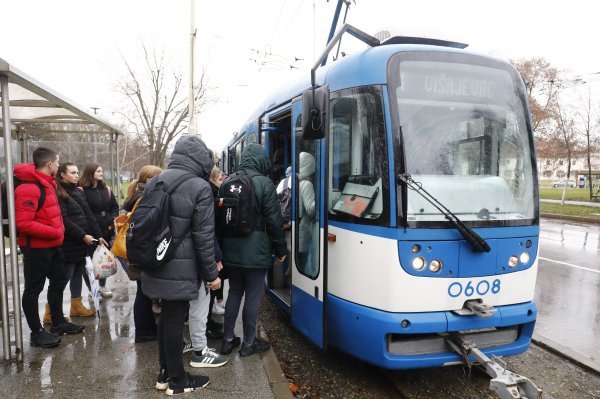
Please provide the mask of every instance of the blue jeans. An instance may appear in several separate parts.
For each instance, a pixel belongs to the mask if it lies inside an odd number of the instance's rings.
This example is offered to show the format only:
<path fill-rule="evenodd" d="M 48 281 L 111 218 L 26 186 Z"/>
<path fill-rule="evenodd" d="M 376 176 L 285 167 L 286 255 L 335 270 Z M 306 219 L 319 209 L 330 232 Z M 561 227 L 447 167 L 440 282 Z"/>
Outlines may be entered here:
<path fill-rule="evenodd" d="M 83 262 L 75 263 L 66 263 L 65 268 L 66 274 L 70 281 L 69 285 L 70 285 L 71 298 L 77 298 L 82 296 L 82 283 L 84 276 L 84 274 L 87 275 L 87 271 L 85 269 L 85 259 Z M 87 284 L 89 290 L 89 279 L 85 279 Z"/>

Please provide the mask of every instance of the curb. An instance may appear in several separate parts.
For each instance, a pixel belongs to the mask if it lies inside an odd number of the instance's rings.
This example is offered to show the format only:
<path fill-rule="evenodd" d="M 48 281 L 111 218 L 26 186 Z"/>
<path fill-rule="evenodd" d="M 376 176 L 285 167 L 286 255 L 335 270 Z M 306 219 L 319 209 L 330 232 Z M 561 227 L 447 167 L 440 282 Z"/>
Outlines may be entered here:
<path fill-rule="evenodd" d="M 276 399 L 295 399 L 295 397 L 290 390 L 289 383 L 282 370 L 279 362 L 272 348 L 262 353 L 261 356 L 263 363 L 273 394 Z M 259 321 L 258 330 L 258 334 L 261 339 L 268 340 L 268 336 L 261 323 Z"/>
<path fill-rule="evenodd" d="M 553 219 L 557 219 L 573 221 L 592 224 L 600 224 L 600 218 L 594 218 L 575 216 L 566 215 L 552 214 L 544 213 L 540 213 L 540 217 L 544 218 Z"/>
<path fill-rule="evenodd" d="M 541 347 L 581 367 L 600 375 L 600 363 L 598 360 L 590 358 L 578 353 L 567 347 L 553 340 L 534 333 L 532 338 L 532 342 Z"/>

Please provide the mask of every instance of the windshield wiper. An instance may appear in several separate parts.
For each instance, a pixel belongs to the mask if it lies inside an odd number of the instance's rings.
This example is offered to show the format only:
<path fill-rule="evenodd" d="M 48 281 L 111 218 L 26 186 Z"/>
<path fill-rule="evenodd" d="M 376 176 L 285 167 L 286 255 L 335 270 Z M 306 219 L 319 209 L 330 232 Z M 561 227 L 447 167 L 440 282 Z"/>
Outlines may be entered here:
<path fill-rule="evenodd" d="M 453 224 L 460 233 L 471 246 L 474 252 L 490 252 L 491 249 L 488 243 L 472 229 L 463 222 L 439 201 L 423 188 L 421 183 L 414 180 L 410 174 L 399 174 L 398 179 L 405 183 L 408 188 L 416 192 L 443 214 L 448 221 Z"/>

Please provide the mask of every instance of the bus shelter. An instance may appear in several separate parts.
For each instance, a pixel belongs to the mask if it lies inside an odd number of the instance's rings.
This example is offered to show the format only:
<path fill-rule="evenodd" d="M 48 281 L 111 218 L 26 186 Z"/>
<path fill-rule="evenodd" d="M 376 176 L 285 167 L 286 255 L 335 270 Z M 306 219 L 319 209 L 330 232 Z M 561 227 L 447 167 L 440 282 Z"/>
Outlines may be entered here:
<path fill-rule="evenodd" d="M 74 135 L 83 135 L 93 142 L 101 139 L 107 142 L 107 167 L 114 192 L 121 198 L 120 181 L 120 177 L 118 138 L 123 133 L 116 128 L 87 112 L 69 100 L 35 80 L 0 58 L 0 102 L 2 111 L 0 117 L 0 130 L 2 134 L 0 158 L 0 180 L 6 180 L 8 215 L 2 215 L 2 223 L 9 226 L 9 238 L 0 240 L 0 279 L 0 302 L 3 352 L 5 361 L 13 358 L 12 349 L 18 362 L 23 360 L 23 339 L 20 282 L 16 238 L 13 169 L 14 164 L 29 161 L 30 144 L 37 136 L 53 137 L 56 144 L 64 137 L 63 141 L 71 141 Z M 50 148 L 58 146 L 50 144 Z M 73 150 L 77 151 L 76 144 Z"/>

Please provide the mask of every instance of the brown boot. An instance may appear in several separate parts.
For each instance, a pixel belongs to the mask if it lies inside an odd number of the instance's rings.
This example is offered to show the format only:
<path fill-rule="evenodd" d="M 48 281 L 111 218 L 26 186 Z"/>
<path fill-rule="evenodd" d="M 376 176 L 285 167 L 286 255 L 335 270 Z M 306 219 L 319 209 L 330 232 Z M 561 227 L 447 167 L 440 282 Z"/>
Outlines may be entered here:
<path fill-rule="evenodd" d="M 46 324 L 52 324 L 51 314 L 50 311 L 49 304 L 46 304 L 45 307 L 45 311 L 43 319 L 43 323 Z"/>
<path fill-rule="evenodd" d="M 45 307 L 45 311 L 43 319 L 43 324 L 52 324 L 51 314 L 50 311 L 49 304 L 46 304 Z M 64 320 L 69 322 L 69 318 L 65 316 L 64 315 Z"/>
<path fill-rule="evenodd" d="M 82 297 L 78 297 L 76 298 L 71 298 L 71 302 L 70 315 L 73 317 L 81 316 L 82 317 L 87 317 L 95 315 L 95 310 L 86 308 L 82 302 Z"/>

